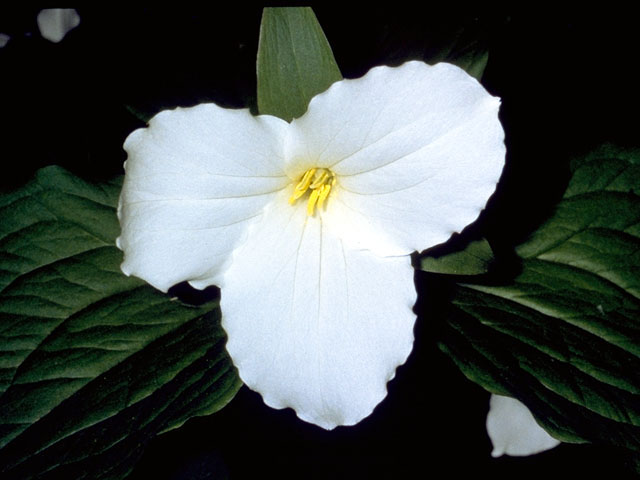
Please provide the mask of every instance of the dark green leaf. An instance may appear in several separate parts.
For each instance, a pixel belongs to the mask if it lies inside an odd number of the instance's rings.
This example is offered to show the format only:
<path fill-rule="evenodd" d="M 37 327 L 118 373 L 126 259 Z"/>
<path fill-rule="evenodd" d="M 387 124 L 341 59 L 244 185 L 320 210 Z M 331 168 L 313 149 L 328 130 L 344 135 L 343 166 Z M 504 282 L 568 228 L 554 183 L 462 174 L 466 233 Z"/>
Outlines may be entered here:
<path fill-rule="evenodd" d="M 192 416 L 209 414 L 225 406 L 241 385 L 224 348 L 225 339 L 216 303 L 191 308 L 120 272 L 121 253 L 113 243 L 119 231 L 115 210 L 121 182 L 91 185 L 54 166 L 41 170 L 35 180 L 20 190 L 0 196 L 0 462 L 4 478 L 121 478 L 129 472 L 148 440 L 157 434 L 179 426 Z"/>
<path fill-rule="evenodd" d="M 146 123 L 152 118 L 154 114 L 146 112 L 139 108 L 137 108 L 132 105 L 125 105 L 126 110 L 133 116 L 137 119 L 145 123 Z"/>
<path fill-rule="evenodd" d="M 516 250 L 523 259 L 522 271 L 511 284 L 502 286 L 458 285 L 453 294 L 454 312 L 441 345 L 468 377 L 493 392 L 517 397 L 531 409 L 540 423 L 557 438 L 565 441 L 607 443 L 638 451 L 640 447 L 640 154 L 607 146 L 574 162 L 572 180 L 551 218 Z"/>
<path fill-rule="evenodd" d="M 461 12 L 445 14 L 423 15 L 418 14 L 409 19 L 406 14 L 392 8 L 376 10 L 368 14 L 373 16 L 373 23 L 382 22 L 386 27 L 377 29 L 363 40 L 353 40 L 367 43 L 360 45 L 362 52 L 367 52 L 371 44 L 375 45 L 376 62 L 394 66 L 399 65 L 410 59 L 423 61 L 429 64 L 444 62 L 452 63 L 462 68 L 477 79 L 481 79 L 488 62 L 491 39 L 498 32 L 502 30 L 509 21 L 508 17 L 498 14 L 469 15 Z"/>
<path fill-rule="evenodd" d="M 327 89 L 334 82 L 343 79 L 336 63 L 330 46 L 312 10 L 307 7 L 282 7 L 280 8 L 265 8 L 263 12 L 257 61 L 257 71 L 258 83 L 257 88 L 259 113 L 273 115 L 288 121 L 304 114 L 311 98 Z"/>
<path fill-rule="evenodd" d="M 426 272 L 457 275 L 477 275 L 487 273 L 491 262 L 493 261 L 493 251 L 485 238 L 468 243 L 464 249 L 442 255 L 428 254 L 420 258 L 419 268 Z"/>
<path fill-rule="evenodd" d="M 475 25 L 465 25 L 458 28 L 443 38 L 443 43 L 435 43 L 428 49 L 425 60 L 429 63 L 447 62 L 455 64 L 480 81 L 488 62 L 489 54 L 488 47 L 485 40 L 480 36 Z"/>

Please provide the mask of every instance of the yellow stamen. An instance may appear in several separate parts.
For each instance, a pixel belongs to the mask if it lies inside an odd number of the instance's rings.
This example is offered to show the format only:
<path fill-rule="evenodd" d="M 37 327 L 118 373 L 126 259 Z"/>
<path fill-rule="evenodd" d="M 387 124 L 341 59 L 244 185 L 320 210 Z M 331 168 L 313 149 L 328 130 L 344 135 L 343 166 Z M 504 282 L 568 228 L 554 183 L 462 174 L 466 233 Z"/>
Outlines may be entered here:
<path fill-rule="evenodd" d="M 320 172 L 319 171 L 320 175 L 310 184 L 309 188 L 313 189 L 317 189 L 325 184 L 326 180 L 328 180 L 330 176 L 329 172 L 325 170 L 324 170 Z"/>
<path fill-rule="evenodd" d="M 320 190 L 318 189 L 314 189 L 311 193 L 308 201 L 307 208 L 307 212 L 308 216 L 313 216 L 315 208 L 315 206 L 318 200 L 318 198 L 320 194 Z"/>
<path fill-rule="evenodd" d="M 330 170 L 322 168 L 312 168 L 306 171 L 296 186 L 289 200 L 289 204 L 293 205 L 301 197 L 309 190 L 311 190 L 307 205 L 307 213 L 310 217 L 314 215 L 316 207 L 320 209 L 324 204 L 336 182 L 336 177 Z"/>
<path fill-rule="evenodd" d="M 322 208 L 324 202 L 329 195 L 330 191 L 331 191 L 332 185 L 330 184 L 326 184 L 321 187 L 317 202 L 317 208 L 320 209 Z"/>
<path fill-rule="evenodd" d="M 297 199 L 304 195 L 304 194 L 310 186 L 312 181 L 313 176 L 317 169 L 313 168 L 308 170 L 305 173 L 302 178 L 296 186 L 292 195 L 289 200 L 289 204 L 293 205 Z"/>

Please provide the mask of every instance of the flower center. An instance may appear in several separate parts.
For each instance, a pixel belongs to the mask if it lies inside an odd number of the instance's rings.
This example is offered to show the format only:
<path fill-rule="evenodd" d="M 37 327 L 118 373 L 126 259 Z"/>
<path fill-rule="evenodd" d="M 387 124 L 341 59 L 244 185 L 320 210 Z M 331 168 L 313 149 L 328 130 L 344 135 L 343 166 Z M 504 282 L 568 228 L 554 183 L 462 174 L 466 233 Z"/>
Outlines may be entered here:
<path fill-rule="evenodd" d="M 312 168 L 306 171 L 295 188 L 292 195 L 289 200 L 289 204 L 292 205 L 309 190 L 311 190 L 307 205 L 307 214 L 313 217 L 316 206 L 320 210 L 336 182 L 336 177 L 334 173 L 327 169 L 323 168 Z"/>

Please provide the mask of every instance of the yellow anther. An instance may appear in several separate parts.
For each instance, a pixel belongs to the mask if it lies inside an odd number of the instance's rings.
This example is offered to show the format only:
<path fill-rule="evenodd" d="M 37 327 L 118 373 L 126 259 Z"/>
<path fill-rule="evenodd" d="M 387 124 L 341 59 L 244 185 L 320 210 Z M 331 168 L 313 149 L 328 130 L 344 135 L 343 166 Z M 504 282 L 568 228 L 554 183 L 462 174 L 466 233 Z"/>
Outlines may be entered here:
<path fill-rule="evenodd" d="M 295 190 L 305 192 L 309 187 L 312 181 L 312 179 L 317 170 L 316 168 L 314 168 L 307 170 L 298 184 L 297 184 Z"/>
<path fill-rule="evenodd" d="M 327 170 L 321 169 L 320 174 L 321 175 L 316 176 L 315 180 L 311 183 L 309 187 L 312 189 L 316 189 L 324 185 L 327 180 L 329 179 L 330 175 L 330 174 Z"/>
<path fill-rule="evenodd" d="M 315 206 L 318 200 L 318 198 L 320 194 L 320 190 L 318 189 L 314 189 L 311 193 L 308 201 L 307 208 L 307 212 L 308 216 L 313 216 L 315 208 Z"/>
<path fill-rule="evenodd" d="M 313 177 L 317 170 L 315 167 L 311 169 L 307 170 L 299 182 L 296 186 L 292 195 L 289 199 L 289 204 L 293 205 L 297 199 L 304 195 L 310 186 L 312 181 Z"/>
<path fill-rule="evenodd" d="M 309 190 L 311 190 L 307 205 L 307 213 L 310 217 L 314 215 L 316 206 L 321 208 L 328 197 L 332 188 L 336 184 L 336 179 L 334 175 L 330 170 L 322 168 L 313 168 L 306 171 L 296 186 L 289 200 L 289 204 L 293 205 L 301 197 Z"/>
<path fill-rule="evenodd" d="M 296 200 L 302 196 L 303 196 L 306 191 L 301 191 L 296 189 L 291 196 L 288 201 L 290 205 L 293 205 L 296 201 Z"/>
<path fill-rule="evenodd" d="M 320 209 L 322 208 L 324 202 L 329 195 L 330 191 L 331 191 L 332 185 L 330 184 L 326 184 L 321 187 L 317 202 L 317 208 Z"/>

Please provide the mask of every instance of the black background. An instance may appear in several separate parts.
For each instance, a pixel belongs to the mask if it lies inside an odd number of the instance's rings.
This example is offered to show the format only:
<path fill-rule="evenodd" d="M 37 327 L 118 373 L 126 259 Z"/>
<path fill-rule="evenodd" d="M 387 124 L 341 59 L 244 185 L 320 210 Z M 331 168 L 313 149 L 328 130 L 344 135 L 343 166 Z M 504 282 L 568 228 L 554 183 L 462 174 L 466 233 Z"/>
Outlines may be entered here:
<path fill-rule="evenodd" d="M 35 22 L 38 9 L 0 9 L 0 32 L 11 35 L 10 43 L 0 51 L 1 188 L 20 187 L 40 166 L 59 164 L 88 179 L 106 179 L 121 173 L 125 155 L 121 146 L 130 131 L 144 125 L 127 106 L 148 114 L 170 107 L 212 101 L 227 107 L 255 106 L 255 60 L 261 9 L 243 5 L 237 8 L 161 9 L 112 8 L 78 9 L 82 23 L 57 45 L 40 38 Z M 345 77 L 358 77 L 377 64 L 397 65 L 408 59 L 428 58 L 437 44 L 461 26 L 476 33 L 489 46 L 490 56 L 483 82 L 491 93 L 503 99 L 501 114 L 507 137 L 508 163 L 499 189 L 475 230 L 482 230 L 499 250 L 507 252 L 543 219 L 561 194 L 568 178 L 568 159 L 606 140 L 625 145 L 638 145 L 638 101 L 636 72 L 638 42 L 629 12 L 436 12 L 428 8 L 369 8 L 362 12 L 322 6 L 314 8 Z M 259 395 L 244 388 L 226 408 L 211 417 L 193 419 L 183 427 L 152 440 L 131 478 L 216 478 L 214 472 L 235 478 L 410 478 L 489 474 L 496 478 L 550 475 L 557 476 L 633 478 L 617 452 L 604 446 L 563 445 L 543 454 L 526 458 L 490 458 L 491 446 L 484 427 L 489 395 L 464 377 L 437 348 L 438 330 L 447 306 L 440 300 L 444 283 L 435 276 L 418 273 L 416 280 L 421 292 L 414 353 L 389 385 L 389 395 L 370 417 L 354 427 L 327 432 L 297 420 L 292 411 L 276 411 L 264 406 Z"/>

